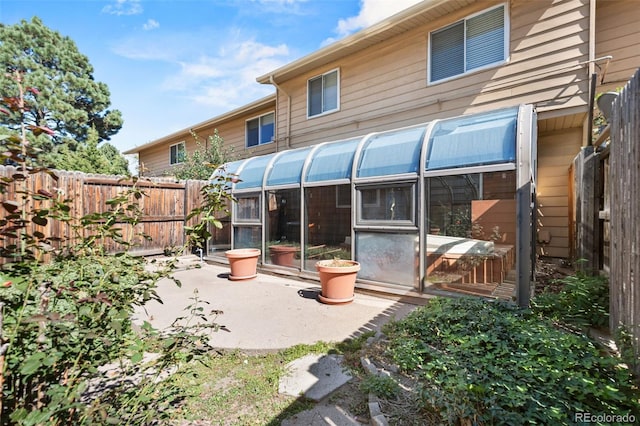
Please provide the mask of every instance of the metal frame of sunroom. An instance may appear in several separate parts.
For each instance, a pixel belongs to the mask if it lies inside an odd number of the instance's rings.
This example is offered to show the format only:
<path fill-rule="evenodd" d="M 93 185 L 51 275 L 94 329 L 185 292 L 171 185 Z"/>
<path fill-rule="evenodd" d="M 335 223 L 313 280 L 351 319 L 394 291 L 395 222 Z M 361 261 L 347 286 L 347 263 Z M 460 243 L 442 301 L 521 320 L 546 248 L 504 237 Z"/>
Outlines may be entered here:
<path fill-rule="evenodd" d="M 250 196 L 258 196 L 258 216 L 250 218 L 239 217 L 236 202 L 232 209 L 230 233 L 231 248 L 236 248 L 236 229 L 244 227 L 260 227 L 262 254 L 261 262 L 264 269 L 276 269 L 265 261 L 267 238 L 267 194 L 272 190 L 299 189 L 300 268 L 286 268 L 287 272 L 311 278 L 318 275 L 305 267 L 306 228 L 305 192 L 317 187 L 340 185 L 349 185 L 351 201 L 350 249 L 352 258 L 358 260 L 358 238 L 369 233 L 384 235 L 411 235 L 416 245 L 418 262 L 416 275 L 411 283 L 396 284 L 358 277 L 358 287 L 397 293 L 423 294 L 427 269 L 426 240 L 428 219 L 426 204 L 426 178 L 510 171 L 515 171 L 515 202 L 516 206 L 515 257 L 516 298 L 519 305 L 527 306 L 531 297 L 535 248 L 535 196 L 537 141 L 536 112 L 530 104 L 439 120 L 339 141 L 323 142 L 312 146 L 288 150 L 232 162 L 224 166 L 224 173 L 237 175 L 240 179 L 231 186 L 232 195 L 240 199 Z M 407 220 L 389 221 L 363 220 L 359 197 L 363 188 L 389 187 L 395 184 L 409 186 L 413 198 L 412 217 Z M 332 150 L 347 157 L 334 156 L 330 169 L 318 170 L 322 163 L 320 156 Z M 500 125 L 497 137 L 490 136 L 493 120 Z M 465 129 L 456 135 L 455 124 L 467 123 Z M 455 129 L 448 133 L 443 130 L 448 125 Z M 444 134 L 441 141 L 436 133 Z"/>

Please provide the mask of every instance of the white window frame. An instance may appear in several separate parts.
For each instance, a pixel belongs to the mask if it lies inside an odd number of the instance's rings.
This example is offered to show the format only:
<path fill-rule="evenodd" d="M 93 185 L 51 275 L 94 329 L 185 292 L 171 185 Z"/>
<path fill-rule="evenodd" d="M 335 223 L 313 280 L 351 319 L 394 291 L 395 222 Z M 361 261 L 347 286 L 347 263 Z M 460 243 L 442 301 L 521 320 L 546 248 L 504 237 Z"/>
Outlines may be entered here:
<path fill-rule="evenodd" d="M 427 75 L 427 80 L 429 85 L 438 84 L 494 67 L 509 62 L 509 39 L 510 31 L 509 10 L 508 3 L 502 3 L 467 16 L 464 18 L 443 27 L 441 27 L 429 33 Z M 466 49 L 466 24 L 465 31 L 464 42 L 465 40 L 464 65 L 465 70 L 461 73 L 433 81 L 431 76 L 432 54 L 432 35 L 438 32 L 449 28 L 460 23 L 489 12 L 503 6 L 504 20 L 503 32 L 504 40 L 504 51 L 502 60 L 487 64 L 470 70 L 466 69 L 467 54 Z"/>
<path fill-rule="evenodd" d="M 356 226 L 386 226 L 391 227 L 416 226 L 418 214 L 417 205 L 417 188 L 416 181 L 413 180 L 409 181 L 402 181 L 386 183 L 371 183 L 359 185 L 356 188 L 357 217 L 356 222 Z M 410 192 L 410 198 L 411 208 L 409 213 L 410 219 L 367 219 L 363 218 L 363 214 L 366 207 L 379 207 L 384 201 L 381 196 L 381 189 L 394 189 L 409 188 Z M 371 203 L 366 203 L 362 193 L 366 190 L 376 190 L 375 201 L 370 199 Z"/>
<path fill-rule="evenodd" d="M 307 104 L 306 102 L 307 119 L 315 118 L 329 114 L 340 110 L 340 79 L 340 68 L 336 68 L 326 72 L 312 77 L 307 80 Z M 324 110 L 318 114 L 310 115 L 310 104 L 311 98 L 310 94 L 309 85 L 311 81 L 319 78 L 323 78 L 328 75 L 336 72 L 337 85 L 336 92 L 336 108 L 328 110 Z M 322 92 L 324 96 L 324 94 L 324 83 Z"/>
<path fill-rule="evenodd" d="M 175 165 L 183 163 L 185 159 L 186 155 L 186 145 L 184 141 L 174 144 L 170 145 L 169 161 L 170 165 Z M 179 157 L 179 150 L 178 146 L 182 146 L 183 157 L 181 160 Z M 176 161 L 174 163 L 173 158 L 172 151 L 175 146 L 176 148 L 176 152 L 175 157 Z"/>
<path fill-rule="evenodd" d="M 276 120 L 275 111 L 271 111 L 261 115 L 250 118 L 245 121 L 245 148 L 248 149 L 253 148 L 270 143 L 274 142 L 275 138 L 276 130 Z M 270 114 L 273 115 L 274 131 L 274 135 L 270 140 L 265 142 L 261 142 L 262 130 L 262 119 Z M 258 144 L 249 146 L 248 122 L 253 121 L 257 119 L 258 121 Z"/>

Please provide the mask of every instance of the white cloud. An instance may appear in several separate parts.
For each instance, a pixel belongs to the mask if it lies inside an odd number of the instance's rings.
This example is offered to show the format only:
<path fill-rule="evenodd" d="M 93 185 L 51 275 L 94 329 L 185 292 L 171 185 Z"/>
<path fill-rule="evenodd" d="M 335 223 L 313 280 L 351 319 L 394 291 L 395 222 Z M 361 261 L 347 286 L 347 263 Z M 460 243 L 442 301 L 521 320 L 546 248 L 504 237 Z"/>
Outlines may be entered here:
<path fill-rule="evenodd" d="M 282 66 L 291 61 L 291 52 L 286 44 L 271 45 L 259 42 L 252 36 L 243 35 L 241 30 L 230 28 L 225 31 L 227 37 L 221 38 L 218 31 L 213 32 L 201 31 L 194 33 L 165 33 L 161 35 L 157 33 L 146 33 L 120 40 L 112 49 L 117 55 L 140 63 L 135 67 L 152 66 L 159 75 L 164 75 L 161 85 L 154 90 L 167 96 L 175 96 L 192 105 L 201 105 L 205 110 L 223 112 L 253 101 L 275 91 L 271 85 L 262 85 L 256 82 L 257 77 Z"/>
<path fill-rule="evenodd" d="M 199 33 L 179 33 L 165 32 L 163 33 L 155 32 L 137 33 L 119 39 L 112 42 L 111 46 L 111 50 L 114 54 L 128 59 L 137 60 L 145 60 L 162 61 L 175 63 L 179 62 L 181 58 L 199 55 L 201 51 L 206 51 L 208 47 L 205 45 L 208 40 L 214 39 L 214 35 Z"/>
<path fill-rule="evenodd" d="M 361 5 L 359 15 L 339 20 L 336 30 L 339 38 L 346 36 L 361 29 L 368 27 L 418 3 L 423 0 L 360 0 Z"/>
<path fill-rule="evenodd" d="M 143 29 L 149 31 L 147 30 L 152 30 L 158 28 L 159 28 L 160 25 L 159 22 L 153 19 L 149 19 L 143 26 Z"/>
<path fill-rule="evenodd" d="M 111 4 L 105 6 L 102 10 L 103 13 L 111 14 L 120 16 L 123 15 L 134 15 L 142 13 L 143 11 L 142 5 L 140 4 L 140 0 L 115 0 L 115 2 Z"/>
<path fill-rule="evenodd" d="M 270 46 L 257 42 L 253 39 L 226 41 L 216 54 L 208 56 L 200 56 L 196 61 L 180 61 L 180 72 L 165 79 L 162 89 L 171 92 L 180 92 L 191 99 L 194 103 L 220 110 L 228 110 L 259 98 L 273 92 L 273 87 L 261 85 L 255 81 L 256 77 L 285 64 L 290 60 L 288 47 L 283 44 L 275 46 Z"/>

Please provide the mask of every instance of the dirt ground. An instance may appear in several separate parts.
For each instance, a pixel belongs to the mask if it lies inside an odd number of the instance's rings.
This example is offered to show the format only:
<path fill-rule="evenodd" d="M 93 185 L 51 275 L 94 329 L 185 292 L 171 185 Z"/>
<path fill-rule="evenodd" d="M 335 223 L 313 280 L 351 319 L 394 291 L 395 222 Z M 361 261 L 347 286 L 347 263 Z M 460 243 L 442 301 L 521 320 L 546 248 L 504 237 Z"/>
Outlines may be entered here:
<path fill-rule="evenodd" d="M 573 267 L 569 262 L 563 259 L 551 258 L 538 258 L 536 263 L 535 276 L 536 283 L 535 290 L 535 295 L 546 292 L 558 293 L 563 287 L 562 279 L 570 275 L 576 274 Z"/>

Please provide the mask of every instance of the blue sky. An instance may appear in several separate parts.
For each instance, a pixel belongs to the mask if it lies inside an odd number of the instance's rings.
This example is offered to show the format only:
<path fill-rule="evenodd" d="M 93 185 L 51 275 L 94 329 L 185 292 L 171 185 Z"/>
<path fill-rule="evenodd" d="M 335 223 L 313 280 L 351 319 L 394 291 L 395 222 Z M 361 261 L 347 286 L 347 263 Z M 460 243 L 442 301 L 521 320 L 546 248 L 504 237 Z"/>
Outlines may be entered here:
<path fill-rule="evenodd" d="M 39 16 L 46 26 L 74 40 L 80 52 L 86 55 L 93 66 L 95 79 L 107 84 L 111 93 L 112 108 L 122 111 L 124 121 L 122 130 L 110 140 L 121 151 L 135 147 L 224 113 L 273 93 L 273 86 L 257 84 L 255 78 L 264 74 L 370 25 L 418 2 L 420 0 L 0 0 L 0 23 L 11 25 Z"/>

